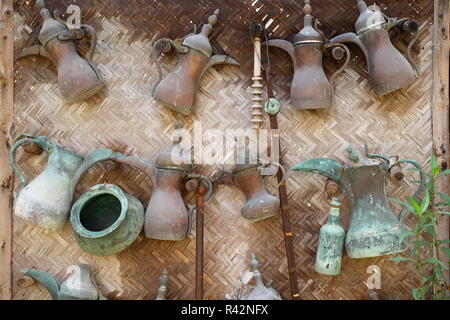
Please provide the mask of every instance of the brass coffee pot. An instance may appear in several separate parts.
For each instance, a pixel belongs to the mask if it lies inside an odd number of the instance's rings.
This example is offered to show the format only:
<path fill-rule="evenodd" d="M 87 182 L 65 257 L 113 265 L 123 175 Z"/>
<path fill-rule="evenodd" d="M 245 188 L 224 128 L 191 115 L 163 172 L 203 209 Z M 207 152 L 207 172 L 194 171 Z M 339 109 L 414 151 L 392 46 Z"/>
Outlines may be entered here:
<path fill-rule="evenodd" d="M 379 163 L 373 164 L 368 161 L 360 165 L 344 166 L 335 160 L 324 158 L 313 159 L 305 161 L 289 169 L 295 171 L 318 173 L 338 183 L 342 188 L 347 197 L 350 208 L 350 223 L 345 242 L 346 250 L 350 258 L 369 258 L 401 252 L 407 249 L 407 243 L 404 236 L 406 229 L 402 221 L 405 210 L 400 213 L 400 221 L 394 214 L 389 206 L 385 190 L 385 178 L 388 173 L 393 173 L 398 166 L 405 163 L 415 166 L 419 171 L 421 178 L 421 183 L 413 197 L 420 195 L 425 178 L 421 165 L 412 160 L 406 159 L 392 161 L 390 157 L 369 153 L 366 145 L 366 154 L 368 158 L 380 159 Z M 358 159 L 353 160 L 358 164 Z M 404 175 L 399 175 L 402 179 Z"/>
<path fill-rule="evenodd" d="M 52 300 L 107 300 L 102 294 L 98 288 L 92 276 L 90 266 L 85 264 L 81 264 L 79 265 L 73 265 L 68 267 L 67 270 L 68 276 L 64 282 L 60 285 L 56 279 L 48 273 L 34 269 L 22 269 L 20 272 L 32 278 L 42 284 L 49 292 L 51 294 Z"/>
<path fill-rule="evenodd" d="M 155 60 L 157 55 L 156 51 L 163 52 L 169 52 L 173 47 L 179 55 L 179 60 L 175 69 L 162 80 L 162 72 L 158 61 L 156 62 L 159 74 L 159 78 L 153 90 L 153 94 L 154 98 L 162 103 L 167 107 L 183 115 L 190 114 L 201 79 L 204 74 L 210 67 L 221 64 L 226 64 L 239 66 L 239 63 L 230 57 L 223 55 L 212 55 L 212 48 L 208 38 L 211 32 L 213 27 L 216 23 L 219 10 L 216 10 L 213 15 L 209 17 L 208 24 L 205 24 L 199 34 L 189 34 L 181 40 L 160 39 L 154 44 L 153 51 L 155 55 Z"/>
<path fill-rule="evenodd" d="M 390 18 L 383 14 L 378 6 L 375 5 L 368 7 L 365 1 L 361 0 L 357 0 L 357 4 L 360 14 L 355 26 L 357 33 L 346 33 L 335 37 L 330 40 L 332 44 L 349 42 L 358 45 L 364 54 L 368 64 L 369 80 L 374 89 L 376 94 L 382 96 L 410 85 L 414 82 L 419 73 L 418 68 L 411 58 L 411 49 L 418 36 L 419 29 L 417 23 L 409 19 L 404 18 L 402 19 Z M 407 51 L 407 59 L 392 45 L 389 34 L 389 31 L 395 27 L 418 34 L 409 45 Z"/>
<path fill-rule="evenodd" d="M 299 110 L 310 109 L 330 108 L 332 104 L 333 92 L 332 80 L 346 68 L 350 59 L 350 53 L 347 47 L 339 43 L 333 44 L 327 43 L 325 37 L 317 28 L 319 22 L 316 18 L 315 24 L 311 14 L 312 10 L 309 0 L 306 0 L 304 8 L 304 27 L 294 38 L 294 42 L 278 39 L 269 40 L 267 44 L 273 47 L 277 47 L 287 52 L 291 57 L 294 67 L 294 75 L 291 87 L 291 102 L 292 106 Z M 342 59 L 345 50 L 347 59 L 344 65 L 328 79 L 323 68 L 323 54 L 326 49 L 334 47 L 332 56 L 338 59 Z"/>
<path fill-rule="evenodd" d="M 44 0 L 37 0 L 36 5 L 43 19 L 43 24 L 39 34 L 39 38 L 41 45 L 36 45 L 26 49 L 17 58 L 21 58 L 33 55 L 43 56 L 49 59 L 56 65 L 58 74 L 58 85 L 61 93 L 66 102 L 79 102 L 85 100 L 99 92 L 104 87 L 105 83 L 98 69 L 93 62 L 93 57 L 97 41 L 96 33 L 94 28 L 86 24 L 82 24 L 79 31 L 70 31 L 64 21 L 52 17 L 50 12 L 46 7 Z M 91 39 L 91 46 L 86 58 L 81 58 L 76 49 L 75 40 L 80 40 L 87 33 Z"/>

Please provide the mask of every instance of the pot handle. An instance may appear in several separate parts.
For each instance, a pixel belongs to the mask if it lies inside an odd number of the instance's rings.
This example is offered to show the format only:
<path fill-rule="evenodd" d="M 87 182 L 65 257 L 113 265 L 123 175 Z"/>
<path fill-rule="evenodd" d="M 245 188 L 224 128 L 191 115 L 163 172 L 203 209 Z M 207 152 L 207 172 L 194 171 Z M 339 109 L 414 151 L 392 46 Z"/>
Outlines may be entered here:
<path fill-rule="evenodd" d="M 189 174 L 187 177 L 190 179 L 199 179 L 203 181 L 207 184 L 207 192 L 205 195 L 205 202 L 207 202 L 212 198 L 213 194 L 213 185 L 211 179 L 205 176 L 197 174 Z M 196 205 L 189 207 L 188 216 L 188 229 L 186 235 L 186 237 L 190 235 L 192 230 L 193 220 L 193 213 L 196 211 L 197 207 Z"/>
<path fill-rule="evenodd" d="M 337 60 L 341 60 L 343 58 L 343 54 L 347 55 L 346 56 L 346 60 L 345 62 L 340 69 L 339 69 L 331 76 L 329 80 L 331 84 L 332 92 L 332 96 L 334 96 L 334 92 L 335 88 L 333 83 L 335 78 L 340 74 L 348 67 L 350 60 L 351 56 L 350 51 L 347 46 L 342 43 L 329 43 L 328 45 L 327 43 L 327 48 L 333 48 L 332 51 L 333 58 Z M 344 49 L 344 52 L 340 51 Z"/>
<path fill-rule="evenodd" d="M 100 73 L 98 69 L 95 65 L 93 61 L 93 57 L 96 49 L 97 43 L 97 34 L 95 29 L 91 26 L 87 24 L 82 24 L 81 23 L 80 28 L 81 29 L 87 33 L 91 38 L 91 45 L 89 50 L 87 54 L 86 55 L 86 59 L 89 64 L 96 74 L 98 79 L 102 81 L 102 78 Z"/>
<path fill-rule="evenodd" d="M 426 175 L 422 167 L 418 162 L 408 159 L 401 159 L 394 163 L 390 168 L 391 168 L 396 165 L 402 164 L 403 163 L 407 163 L 413 165 L 419 171 L 420 177 L 420 184 L 419 186 L 413 195 L 412 198 L 417 198 L 422 192 L 424 188 L 424 186 L 426 182 Z M 403 221 L 404 217 L 407 212 L 407 211 L 404 207 L 400 212 L 400 222 L 404 225 Z"/>
<path fill-rule="evenodd" d="M 14 140 L 14 144 L 11 149 L 9 155 L 9 161 L 12 168 L 19 178 L 21 182 L 21 189 L 23 189 L 27 184 L 26 180 L 23 174 L 17 166 L 15 162 L 15 153 L 17 149 L 25 143 L 30 141 L 35 143 L 48 153 L 51 153 L 54 147 L 53 143 L 49 141 L 48 137 L 42 136 L 35 136 L 27 134 L 21 134 Z"/>

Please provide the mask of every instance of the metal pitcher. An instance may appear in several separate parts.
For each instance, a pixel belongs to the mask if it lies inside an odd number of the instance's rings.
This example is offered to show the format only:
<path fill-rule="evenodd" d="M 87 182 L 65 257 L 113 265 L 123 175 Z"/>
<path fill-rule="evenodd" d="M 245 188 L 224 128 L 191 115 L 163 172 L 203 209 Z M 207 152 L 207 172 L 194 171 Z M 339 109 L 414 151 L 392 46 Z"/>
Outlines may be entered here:
<path fill-rule="evenodd" d="M 55 20 L 50 12 L 45 6 L 44 0 L 37 0 L 36 5 L 43 19 L 43 24 L 39 34 L 39 38 L 41 45 L 35 45 L 26 49 L 17 58 L 21 58 L 32 55 L 37 55 L 45 57 L 49 59 L 56 65 L 58 74 L 58 86 L 63 97 L 68 103 L 79 102 L 85 100 L 99 92 L 104 87 L 105 83 L 98 69 L 93 62 L 93 57 L 97 41 L 96 33 L 94 28 L 86 24 L 82 24 L 79 31 L 70 31 L 65 22 L 59 19 L 55 11 Z M 91 46 L 85 59 L 80 56 L 76 49 L 75 41 L 83 38 L 87 33 L 91 39 Z"/>
<path fill-rule="evenodd" d="M 318 173 L 335 181 L 341 186 L 348 199 L 350 212 L 350 224 L 345 243 L 346 251 L 351 258 L 366 258 L 386 255 L 401 252 L 407 249 L 407 243 L 404 238 L 405 227 L 402 222 L 405 209 L 400 214 L 400 222 L 390 209 L 385 192 L 385 177 L 395 167 L 403 163 L 410 163 L 419 170 L 422 183 L 426 179 L 421 167 L 417 162 L 407 159 L 397 160 L 393 163 L 388 156 L 369 154 L 366 149 L 367 157 L 380 159 L 380 164 L 369 164 L 347 167 L 332 159 L 321 158 L 305 161 L 289 169 L 295 171 Z M 421 184 L 413 197 L 417 197 L 423 188 Z"/>
<path fill-rule="evenodd" d="M 159 240 L 178 241 L 184 240 L 190 232 L 192 224 L 192 214 L 195 209 L 193 206 L 188 210 L 181 194 L 182 182 L 188 179 L 200 179 L 206 182 L 208 186 L 208 192 L 205 197 L 206 201 L 211 197 L 212 191 L 212 183 L 207 177 L 197 174 L 191 172 L 193 168 L 191 160 L 183 151 L 178 144 L 174 144 L 169 147 L 158 155 L 155 162 L 145 160 L 134 157 L 118 156 L 116 160 L 120 163 L 124 163 L 142 170 L 152 180 L 153 191 L 145 216 L 144 230 L 146 237 Z"/>
<path fill-rule="evenodd" d="M 191 109 L 194 103 L 197 90 L 200 86 L 200 81 L 203 75 L 210 67 L 221 64 L 226 64 L 238 66 L 240 64 L 230 57 L 223 55 L 212 55 L 212 48 L 208 38 L 213 28 L 217 21 L 217 16 L 220 10 L 216 10 L 213 15 L 209 17 L 208 24 L 205 24 L 199 34 L 190 34 L 180 40 L 160 39 L 154 44 L 153 51 L 156 59 L 157 54 L 156 51 L 163 52 L 168 52 L 173 47 L 179 55 L 179 60 L 175 69 L 162 80 L 161 68 L 158 61 L 156 61 L 159 74 L 159 78 L 153 90 L 153 94 L 154 98 L 162 103 L 167 107 L 183 115 L 187 115 L 191 113 Z"/>
<path fill-rule="evenodd" d="M 290 56 L 292 60 L 294 68 L 294 75 L 291 87 L 291 104 L 298 110 L 311 109 L 330 108 L 332 104 L 333 92 L 332 80 L 346 68 L 350 59 L 350 53 L 347 47 L 339 43 L 333 44 L 329 44 L 322 33 L 317 29 L 318 19 L 314 24 L 314 19 L 311 14 L 312 10 L 309 0 L 306 0 L 304 8 L 304 27 L 294 38 L 294 42 L 278 39 L 270 40 L 266 43 L 270 46 L 279 48 L 287 52 Z M 343 59 L 343 51 L 346 51 L 347 59 L 344 65 L 328 79 L 323 68 L 323 53 L 326 49 L 334 47 L 333 56 L 337 59 Z"/>
<path fill-rule="evenodd" d="M 91 188 L 87 193 L 83 194 L 73 206 L 71 212 L 70 220 L 75 234 L 75 238 L 80 247 L 86 252 L 94 255 L 103 256 L 107 256 L 116 254 L 122 251 L 135 241 L 143 227 L 145 211 L 143 206 L 137 198 L 124 192 L 117 186 L 106 184 L 101 184 Z"/>
<path fill-rule="evenodd" d="M 400 19 L 390 18 L 383 14 L 378 6 L 375 5 L 368 7 L 365 1 L 361 0 L 357 0 L 357 4 L 360 14 L 355 26 L 357 33 L 346 33 L 335 37 L 330 40 L 331 43 L 343 43 L 348 42 L 353 43 L 359 46 L 364 54 L 368 64 L 369 80 L 374 89 L 376 94 L 382 96 L 410 85 L 414 82 L 419 73 L 418 68 L 411 58 L 410 52 L 412 47 L 418 36 L 419 29 L 417 23 L 409 19 Z M 389 32 L 394 27 L 409 31 L 417 35 L 409 45 L 407 51 L 407 59 L 393 46 L 390 39 Z"/>
<path fill-rule="evenodd" d="M 88 156 L 84 157 L 69 151 L 57 145 L 44 136 L 36 136 L 24 134 L 17 137 L 13 146 L 10 151 L 9 160 L 14 171 L 18 176 L 22 184 L 22 188 L 19 192 L 15 200 L 14 211 L 16 215 L 42 228 L 54 231 L 62 229 L 68 218 L 76 184 L 83 173 L 91 166 L 97 162 L 111 158 L 115 154 L 111 150 L 105 149 L 99 149 L 91 152 Z M 28 184 L 27 183 L 24 176 L 15 163 L 15 152 L 21 145 L 31 145 L 35 149 L 27 151 L 37 153 L 43 150 L 49 154 L 48 162 L 46 167 L 43 172 Z"/>
<path fill-rule="evenodd" d="M 255 284 L 253 290 L 249 294 L 241 300 L 282 300 L 281 297 L 277 291 L 271 287 L 272 281 L 266 286 L 263 282 L 261 273 L 259 270 L 259 263 L 254 253 L 250 256 L 252 257 L 251 262 L 252 274 L 250 279 L 245 279 L 244 280 L 245 276 L 243 276 L 243 284 L 246 285 L 250 280 L 254 280 Z"/>
<path fill-rule="evenodd" d="M 20 272 L 34 279 L 45 287 L 49 292 L 53 300 L 107 300 L 102 294 L 98 288 L 92 276 L 90 266 L 85 264 L 78 265 L 74 265 L 67 267 L 68 278 L 60 285 L 56 279 L 48 273 L 34 269 L 22 269 Z"/>

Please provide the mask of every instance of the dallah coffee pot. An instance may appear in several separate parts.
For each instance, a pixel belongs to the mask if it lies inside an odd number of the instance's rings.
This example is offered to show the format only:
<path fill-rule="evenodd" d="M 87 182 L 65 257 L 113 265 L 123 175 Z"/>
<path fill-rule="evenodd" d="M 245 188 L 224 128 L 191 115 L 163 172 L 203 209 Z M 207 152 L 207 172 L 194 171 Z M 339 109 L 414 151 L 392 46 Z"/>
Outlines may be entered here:
<path fill-rule="evenodd" d="M 92 276 L 90 266 L 85 264 L 73 265 L 67 268 L 68 278 L 60 285 L 54 277 L 47 273 L 36 269 L 22 269 L 20 272 L 34 279 L 45 287 L 49 292 L 53 300 L 107 300 L 102 294 L 98 288 Z"/>
<path fill-rule="evenodd" d="M 42 228 L 54 231 L 62 229 L 69 216 L 74 191 L 76 184 L 83 173 L 90 167 L 97 162 L 113 157 L 114 152 L 106 149 L 99 149 L 91 152 L 88 156 L 84 157 L 69 151 L 57 145 L 45 136 L 36 136 L 24 134 L 17 137 L 13 146 L 10 151 L 9 160 L 14 171 L 19 177 L 22 184 L 22 188 L 19 192 L 15 200 L 14 209 L 15 214 L 29 221 Z M 43 172 L 27 185 L 24 175 L 15 165 L 15 151 L 22 145 L 26 146 L 28 143 L 38 148 L 34 150 L 30 152 L 39 152 L 41 148 L 49 154 L 48 162 L 46 167 Z"/>
<path fill-rule="evenodd" d="M 97 41 L 96 31 L 90 25 L 82 24 L 78 33 L 75 31 L 70 31 L 66 24 L 61 20 L 52 18 L 50 11 L 45 6 L 44 0 L 38 0 L 36 6 L 40 9 L 40 13 L 43 19 L 43 24 L 39 34 L 39 38 L 41 45 L 36 45 L 26 49 L 20 54 L 18 58 L 34 55 L 42 56 L 51 60 L 56 66 L 58 74 L 58 86 L 63 97 L 68 103 L 83 101 L 100 91 L 104 87 L 105 83 L 98 69 L 93 62 L 93 57 Z M 85 59 L 80 56 L 76 50 L 75 41 L 79 39 L 80 33 L 82 38 L 87 33 L 91 39 L 91 46 Z"/>
<path fill-rule="evenodd" d="M 180 40 L 160 39 L 154 45 L 154 51 L 167 52 L 173 47 L 179 55 L 179 60 L 176 68 L 161 80 L 161 68 L 157 62 L 159 74 L 159 79 L 154 88 L 153 93 L 154 98 L 162 103 L 167 107 L 183 115 L 189 115 L 195 100 L 196 93 L 200 85 L 200 81 L 204 73 L 211 67 L 215 65 L 224 64 L 239 66 L 239 63 L 230 57 L 223 55 L 212 55 L 212 48 L 208 38 L 213 28 L 217 21 L 217 16 L 220 10 L 216 10 L 213 15 L 209 17 L 208 24 L 205 24 L 199 34 L 189 34 L 185 38 Z"/>
<path fill-rule="evenodd" d="M 311 14 L 312 10 L 309 0 L 306 0 L 304 8 L 304 27 L 295 37 L 293 43 L 285 40 L 277 39 L 268 40 L 267 44 L 273 47 L 277 47 L 287 52 L 292 60 L 294 68 L 294 75 L 291 87 L 291 102 L 292 106 L 299 110 L 306 109 L 311 109 L 330 108 L 332 104 L 333 92 L 332 80 L 346 68 L 350 59 L 350 53 L 347 47 L 339 43 L 333 44 L 327 43 L 323 34 L 317 29 L 318 19 L 314 25 L 314 19 Z M 328 80 L 323 68 L 323 52 L 329 47 L 336 47 L 333 51 L 333 56 L 337 59 L 342 59 L 344 49 L 348 58 L 343 66 Z"/>
<path fill-rule="evenodd" d="M 357 0 L 357 4 L 360 14 L 355 26 L 357 33 L 346 33 L 335 37 L 330 40 L 331 44 L 340 43 L 353 43 L 359 46 L 364 54 L 368 64 L 369 80 L 374 89 L 376 94 L 382 96 L 407 86 L 413 83 L 419 73 L 417 67 L 411 57 L 410 51 L 417 37 L 409 44 L 407 52 L 408 60 L 392 45 L 388 31 L 395 27 L 418 34 L 418 24 L 408 19 L 401 19 L 389 18 L 381 12 L 380 8 L 375 5 L 368 7 L 365 1 L 361 0 Z"/>
<path fill-rule="evenodd" d="M 350 258 L 367 258 L 397 253 L 406 250 L 407 244 L 403 236 L 405 228 L 402 222 L 405 210 L 400 213 L 400 222 L 390 209 L 387 199 L 385 189 L 385 179 L 387 174 L 402 163 L 410 163 L 419 170 L 423 183 L 425 177 L 421 166 L 413 160 L 404 159 L 393 162 L 388 157 L 381 155 L 369 154 L 366 148 L 367 157 L 381 159 L 381 163 L 377 164 L 364 163 L 364 164 L 347 167 L 332 159 L 320 158 L 305 161 L 289 169 L 295 171 L 318 173 L 335 181 L 341 186 L 348 199 L 350 212 L 350 223 L 345 242 L 346 250 Z M 413 197 L 417 197 L 421 191 L 421 184 Z"/>

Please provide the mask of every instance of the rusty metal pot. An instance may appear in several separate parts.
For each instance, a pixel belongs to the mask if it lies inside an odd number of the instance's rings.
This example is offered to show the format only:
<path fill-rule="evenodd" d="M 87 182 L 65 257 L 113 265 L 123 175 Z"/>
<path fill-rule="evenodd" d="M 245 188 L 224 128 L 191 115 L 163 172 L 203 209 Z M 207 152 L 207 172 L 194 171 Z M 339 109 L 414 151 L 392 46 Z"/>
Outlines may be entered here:
<path fill-rule="evenodd" d="M 332 103 L 334 89 L 331 81 L 346 68 L 350 59 L 350 53 L 347 47 L 341 44 L 331 44 L 327 43 L 324 36 L 317 28 L 318 20 L 313 25 L 314 19 L 311 15 L 312 9 L 310 5 L 310 1 L 306 0 L 304 8 L 304 28 L 294 37 L 294 43 L 285 40 L 277 39 L 273 39 L 266 42 L 270 46 L 280 48 L 288 53 L 292 60 L 294 68 L 294 75 L 291 87 L 291 105 L 300 110 L 309 109 L 331 108 Z M 334 47 L 333 56 L 337 59 L 341 59 L 343 51 L 346 51 L 347 59 L 345 64 L 328 79 L 323 68 L 323 53 L 326 49 Z"/>
<path fill-rule="evenodd" d="M 153 94 L 154 98 L 162 103 L 167 107 L 183 115 L 189 115 L 195 100 L 196 93 L 200 85 L 200 81 L 203 75 L 210 67 L 221 64 L 226 64 L 238 66 L 240 64 L 230 57 L 223 55 L 212 55 L 212 49 L 208 37 L 217 21 L 217 16 L 220 10 L 216 10 L 213 15 L 209 17 L 208 24 L 205 24 L 199 34 L 191 34 L 180 40 L 160 39 L 156 42 L 153 49 L 154 51 L 167 52 L 173 47 L 179 55 L 179 60 L 175 69 L 162 80 L 161 68 L 158 61 L 156 61 L 159 73 L 159 78 L 153 90 Z M 155 60 L 157 54 L 155 52 Z"/>
<path fill-rule="evenodd" d="M 411 50 L 412 46 L 417 39 L 419 30 L 417 23 L 409 19 L 398 19 L 390 18 L 383 14 L 378 6 L 374 5 L 369 7 L 363 0 L 357 0 L 357 4 L 360 14 L 355 26 L 357 33 L 346 33 L 335 37 L 330 40 L 330 43 L 353 43 L 359 46 L 364 54 L 368 64 L 369 80 L 374 89 L 376 94 L 382 96 L 410 85 L 414 82 L 419 73 L 418 68 L 411 58 Z M 410 43 L 407 50 L 407 59 L 393 46 L 390 39 L 389 32 L 394 26 L 417 34 L 415 38 Z"/>
<path fill-rule="evenodd" d="M 75 31 L 70 31 L 64 21 L 54 19 L 51 15 L 50 11 L 46 8 L 44 0 L 38 0 L 37 6 L 43 19 L 43 24 L 39 34 L 39 38 L 41 45 L 36 45 L 24 50 L 17 58 L 21 58 L 33 55 L 43 56 L 49 59 L 56 65 L 58 74 L 58 85 L 61 93 L 66 102 L 72 103 L 85 100 L 99 92 L 105 84 L 105 82 L 98 69 L 93 62 L 93 57 L 97 41 L 96 33 L 94 28 L 85 24 L 80 25 L 81 30 Z M 91 41 L 91 46 L 85 60 L 80 56 L 76 50 L 75 41 L 86 34 L 90 35 Z"/>

